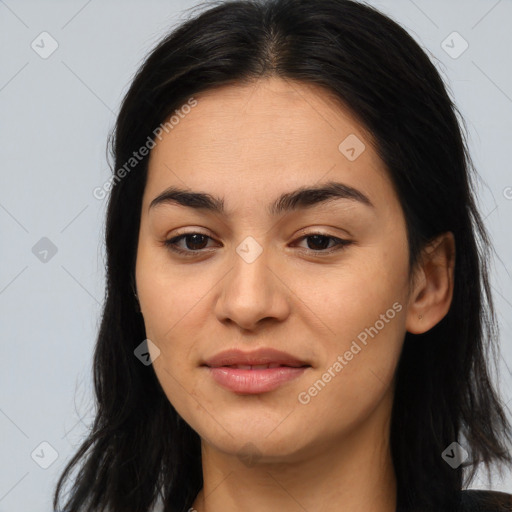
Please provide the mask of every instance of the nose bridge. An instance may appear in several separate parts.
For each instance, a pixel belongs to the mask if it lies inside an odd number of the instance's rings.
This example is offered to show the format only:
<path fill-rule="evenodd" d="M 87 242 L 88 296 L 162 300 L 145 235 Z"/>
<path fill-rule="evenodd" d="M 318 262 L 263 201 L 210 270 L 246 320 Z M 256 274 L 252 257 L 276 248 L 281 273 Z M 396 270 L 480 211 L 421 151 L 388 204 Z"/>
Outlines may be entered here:
<path fill-rule="evenodd" d="M 236 246 L 233 261 L 233 269 L 229 278 L 230 284 L 229 292 L 234 299 L 235 297 L 240 307 L 245 303 L 247 307 L 254 307 L 253 304 L 257 303 L 261 306 L 268 300 L 272 285 L 268 282 L 271 277 L 268 267 L 269 259 L 269 248 L 265 247 L 252 236 L 247 236 Z"/>
<path fill-rule="evenodd" d="M 266 248 L 252 236 L 247 236 L 235 248 L 235 253 L 233 257 L 233 267 L 222 282 L 222 290 L 216 305 L 216 312 L 220 320 L 229 319 L 247 329 L 251 328 L 261 319 L 271 317 L 282 319 L 287 309 L 287 302 L 282 288 L 270 268 L 270 250 Z"/>

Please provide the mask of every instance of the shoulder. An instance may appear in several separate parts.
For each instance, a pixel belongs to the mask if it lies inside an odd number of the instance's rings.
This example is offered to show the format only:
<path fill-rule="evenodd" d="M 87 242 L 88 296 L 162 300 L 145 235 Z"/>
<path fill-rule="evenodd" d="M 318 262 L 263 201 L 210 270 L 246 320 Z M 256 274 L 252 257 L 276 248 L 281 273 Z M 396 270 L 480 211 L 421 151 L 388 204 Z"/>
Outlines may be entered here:
<path fill-rule="evenodd" d="M 465 490 L 461 492 L 461 498 L 460 502 L 461 506 L 460 511 L 463 512 L 512 512 L 512 494 L 497 491 L 479 490 Z"/>

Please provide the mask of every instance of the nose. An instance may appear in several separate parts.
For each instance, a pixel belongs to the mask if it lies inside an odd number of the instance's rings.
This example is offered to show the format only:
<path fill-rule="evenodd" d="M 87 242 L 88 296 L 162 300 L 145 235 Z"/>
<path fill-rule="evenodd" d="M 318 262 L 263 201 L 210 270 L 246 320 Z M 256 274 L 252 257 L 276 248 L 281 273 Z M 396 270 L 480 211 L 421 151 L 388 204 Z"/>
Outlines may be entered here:
<path fill-rule="evenodd" d="M 290 312 L 290 290 L 288 282 L 292 276 L 291 272 L 286 272 L 287 277 L 282 267 L 271 263 L 268 250 L 264 249 L 255 259 L 245 257 L 244 252 L 235 253 L 232 268 L 221 281 L 221 290 L 215 305 L 215 313 L 219 321 L 226 323 L 234 323 L 244 330 L 257 330 L 264 324 L 275 322 L 281 322 L 286 319 Z"/>

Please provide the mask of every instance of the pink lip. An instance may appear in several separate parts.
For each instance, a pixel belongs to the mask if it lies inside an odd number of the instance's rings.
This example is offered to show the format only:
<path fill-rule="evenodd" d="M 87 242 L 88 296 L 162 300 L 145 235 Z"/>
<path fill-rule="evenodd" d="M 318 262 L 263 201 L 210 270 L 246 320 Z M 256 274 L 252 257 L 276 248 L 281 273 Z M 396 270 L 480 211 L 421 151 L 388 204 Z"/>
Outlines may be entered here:
<path fill-rule="evenodd" d="M 281 367 L 264 369 L 239 369 L 227 367 L 209 367 L 208 369 L 215 381 L 224 387 L 236 393 L 253 394 L 268 392 L 277 388 L 282 384 L 298 377 L 309 367 L 290 367 L 285 366 Z"/>
<path fill-rule="evenodd" d="M 283 384 L 300 376 L 311 365 L 287 353 L 271 348 L 262 348 L 249 352 L 238 350 L 229 350 L 221 352 L 206 361 L 203 365 L 207 367 L 213 379 L 222 386 L 234 392 L 248 394 L 256 394 L 271 391 Z M 256 369 L 247 369 L 232 368 L 228 366 L 241 365 L 266 365 L 264 364 L 282 365 L 276 368 Z"/>

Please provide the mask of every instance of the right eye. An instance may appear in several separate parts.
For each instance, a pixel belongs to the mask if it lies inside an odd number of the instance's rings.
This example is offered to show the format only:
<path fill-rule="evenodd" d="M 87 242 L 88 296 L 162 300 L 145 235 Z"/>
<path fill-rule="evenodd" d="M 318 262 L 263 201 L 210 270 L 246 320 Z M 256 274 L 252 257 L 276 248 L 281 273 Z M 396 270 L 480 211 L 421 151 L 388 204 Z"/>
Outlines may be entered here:
<path fill-rule="evenodd" d="M 187 233 L 183 233 L 177 236 L 167 240 L 166 239 L 164 243 L 167 248 L 174 252 L 188 256 L 193 256 L 201 252 L 203 252 L 205 239 L 212 239 L 208 235 L 198 232 L 189 232 Z M 185 245 L 198 246 L 203 246 L 198 248 L 194 247 L 191 249 L 184 249 L 178 246 L 178 243 L 183 240 L 185 240 Z"/>

